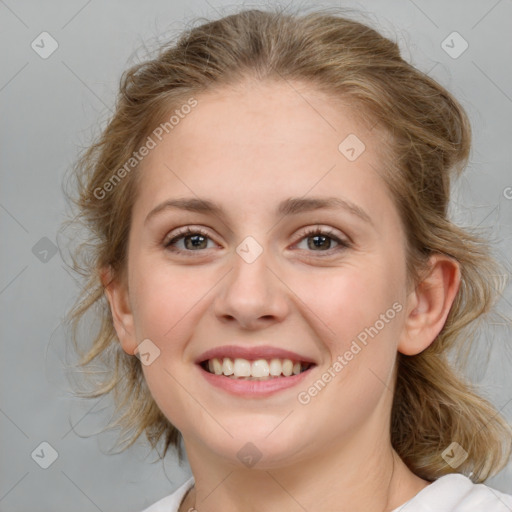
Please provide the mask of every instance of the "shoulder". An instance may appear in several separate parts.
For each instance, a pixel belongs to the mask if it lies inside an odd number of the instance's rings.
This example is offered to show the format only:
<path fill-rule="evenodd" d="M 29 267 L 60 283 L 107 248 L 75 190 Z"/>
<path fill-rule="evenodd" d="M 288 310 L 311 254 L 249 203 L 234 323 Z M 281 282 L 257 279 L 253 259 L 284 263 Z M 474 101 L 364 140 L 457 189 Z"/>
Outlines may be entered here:
<path fill-rule="evenodd" d="M 142 511 L 143 512 L 177 512 L 183 498 L 188 490 L 193 486 L 194 482 L 194 477 L 191 477 L 186 481 L 171 494 L 161 499 Z"/>
<path fill-rule="evenodd" d="M 475 484 L 466 476 L 459 474 L 450 474 L 440 478 L 422 490 L 413 498 L 392 512 L 430 512 L 434 509 L 438 512 L 489 512 L 510 512 L 512 508 L 512 495 L 506 494 L 484 484 Z M 177 512 L 180 504 L 186 493 L 194 484 L 194 478 L 192 476 L 171 494 L 156 502 L 141 512 Z"/>
<path fill-rule="evenodd" d="M 440 512 L 510 512 L 512 508 L 512 495 L 503 493 L 484 484 L 475 484 L 466 476 L 459 474 L 449 474 L 440 478 L 426 487 L 413 498 L 392 512 L 414 512 L 425 512 L 433 510 Z"/>

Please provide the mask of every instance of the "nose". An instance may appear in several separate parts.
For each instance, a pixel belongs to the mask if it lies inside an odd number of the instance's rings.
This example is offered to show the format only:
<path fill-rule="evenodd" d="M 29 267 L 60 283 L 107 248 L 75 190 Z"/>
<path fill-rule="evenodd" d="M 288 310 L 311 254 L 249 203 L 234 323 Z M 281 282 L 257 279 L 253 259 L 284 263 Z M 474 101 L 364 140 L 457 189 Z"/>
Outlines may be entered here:
<path fill-rule="evenodd" d="M 283 321 L 287 316 L 290 304 L 286 292 L 287 288 L 279 274 L 275 269 L 265 250 L 251 263 L 234 251 L 233 256 L 233 267 L 224 280 L 214 303 L 214 311 L 216 316 L 221 322 L 237 324 L 241 328 L 248 330 L 253 330 L 272 325 Z"/>

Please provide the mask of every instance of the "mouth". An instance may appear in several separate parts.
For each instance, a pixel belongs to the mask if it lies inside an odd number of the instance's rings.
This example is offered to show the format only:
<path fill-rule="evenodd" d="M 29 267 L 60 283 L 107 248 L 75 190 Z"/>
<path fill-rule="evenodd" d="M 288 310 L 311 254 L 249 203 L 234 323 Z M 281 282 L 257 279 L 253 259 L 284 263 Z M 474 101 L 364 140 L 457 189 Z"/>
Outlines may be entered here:
<path fill-rule="evenodd" d="M 210 385 L 230 395 L 245 399 L 253 399 L 266 398 L 278 393 L 295 388 L 301 383 L 305 381 L 317 365 L 316 361 L 306 355 L 272 345 L 225 345 L 211 348 L 202 354 L 194 361 L 201 377 Z"/>
<path fill-rule="evenodd" d="M 248 359 L 224 357 L 215 357 L 198 363 L 202 369 L 210 374 L 234 380 L 255 381 L 265 381 L 291 378 L 306 372 L 316 365 L 310 362 L 294 360 L 286 358 L 258 359 Z"/>

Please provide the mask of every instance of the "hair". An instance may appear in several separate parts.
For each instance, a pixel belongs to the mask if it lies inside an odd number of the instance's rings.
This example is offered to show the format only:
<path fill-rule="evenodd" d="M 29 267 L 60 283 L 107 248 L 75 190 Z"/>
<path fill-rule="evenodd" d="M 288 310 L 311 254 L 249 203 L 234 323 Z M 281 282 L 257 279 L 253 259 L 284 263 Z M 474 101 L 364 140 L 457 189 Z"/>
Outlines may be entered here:
<path fill-rule="evenodd" d="M 145 382 L 139 358 L 124 353 L 117 338 L 100 275 L 101 269 L 110 268 L 115 279 L 124 279 L 127 262 L 127 247 L 132 210 L 141 176 L 136 165 L 111 187 L 104 187 L 166 116 L 193 96 L 248 80 L 301 82 L 354 106 L 361 119 L 368 119 L 388 136 L 384 147 L 387 155 L 379 172 L 383 176 L 399 212 L 407 240 L 406 257 L 408 278 L 416 284 L 427 269 L 430 254 L 445 254 L 458 262 L 462 282 L 442 331 L 425 351 L 413 356 L 397 355 L 397 372 L 391 416 L 390 434 L 393 447 L 412 472 L 430 482 L 452 471 L 466 474 L 475 482 L 483 481 L 505 467 L 511 455 L 511 428 L 490 402 L 478 395 L 448 355 L 467 346 L 473 340 L 476 324 L 489 315 L 505 285 L 500 266 L 482 235 L 457 226 L 448 219 L 451 180 L 462 172 L 470 155 L 471 133 L 468 117 L 461 105 L 447 90 L 401 57 L 398 44 L 364 23 L 326 11 L 298 15 L 281 11 L 245 10 L 184 30 L 176 40 L 167 43 L 152 57 L 123 72 L 114 113 L 99 137 L 79 158 L 73 169 L 75 180 L 72 201 L 78 212 L 74 219 L 88 235 L 73 251 L 72 268 L 85 279 L 81 294 L 67 317 L 72 329 L 73 348 L 81 355 L 77 366 L 86 374 L 98 374 L 91 369 L 94 361 L 106 366 L 105 378 L 81 396 L 93 398 L 113 392 L 116 406 L 114 426 L 121 426 L 125 450 L 144 432 L 153 449 L 164 443 L 163 459 L 170 445 L 176 448 L 181 463 L 181 434 L 157 407 Z M 90 310 L 100 321 L 92 341 L 82 350 L 78 329 Z M 456 441 L 469 455 L 456 470 L 444 461 L 442 451 Z"/>

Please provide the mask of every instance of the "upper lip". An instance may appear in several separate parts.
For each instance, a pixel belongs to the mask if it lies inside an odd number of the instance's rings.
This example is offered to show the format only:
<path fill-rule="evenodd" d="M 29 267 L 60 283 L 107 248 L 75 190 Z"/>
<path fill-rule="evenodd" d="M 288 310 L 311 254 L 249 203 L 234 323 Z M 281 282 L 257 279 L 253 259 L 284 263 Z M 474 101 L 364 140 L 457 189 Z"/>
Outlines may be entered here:
<path fill-rule="evenodd" d="M 210 359 L 228 357 L 233 359 L 240 358 L 249 360 L 264 359 L 269 360 L 274 358 L 281 359 L 289 359 L 293 361 L 310 363 L 315 364 L 314 360 L 305 356 L 298 354 L 295 352 L 268 345 L 254 346 L 248 347 L 232 345 L 225 345 L 210 349 L 202 353 L 195 361 L 198 364 Z"/>

